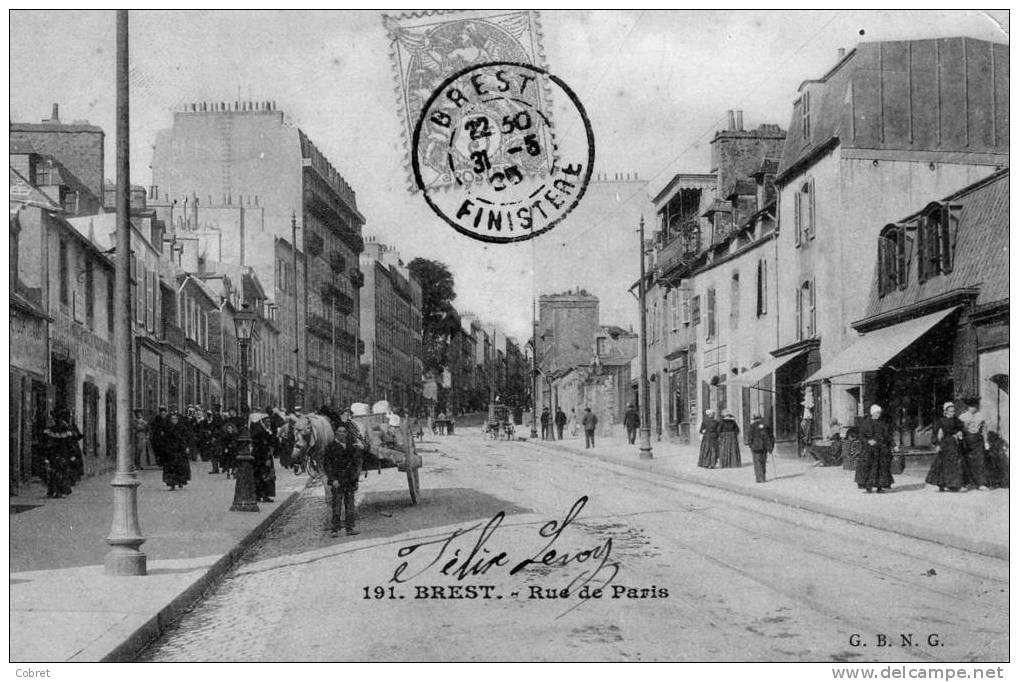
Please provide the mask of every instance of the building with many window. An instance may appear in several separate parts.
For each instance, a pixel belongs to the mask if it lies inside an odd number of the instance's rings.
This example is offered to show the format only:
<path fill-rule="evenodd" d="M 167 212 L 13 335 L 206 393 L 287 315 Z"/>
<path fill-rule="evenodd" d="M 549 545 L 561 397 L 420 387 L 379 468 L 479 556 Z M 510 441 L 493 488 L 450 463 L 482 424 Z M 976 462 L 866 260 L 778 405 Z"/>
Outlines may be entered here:
<path fill-rule="evenodd" d="M 422 353 L 422 320 L 421 313 L 422 293 L 420 283 L 406 266 L 395 248 L 369 238 L 360 257 L 360 268 L 363 276 L 362 305 L 360 312 L 360 331 L 365 347 L 362 361 L 365 387 L 360 396 L 364 401 L 371 402 L 385 399 L 398 406 L 413 409 L 421 403 L 423 366 Z"/>
<path fill-rule="evenodd" d="M 800 84 L 776 178 L 780 231 L 777 242 L 780 265 L 775 283 L 778 293 L 778 338 L 769 353 L 781 363 L 773 367 L 776 392 L 776 437 L 789 439 L 802 427 L 806 440 L 829 435 L 832 422 L 849 423 L 867 410 L 862 374 L 842 375 L 837 382 L 805 381 L 830 365 L 858 337 L 852 323 L 865 318 L 869 293 L 860 283 L 872 281 L 877 259 L 860 255 L 871 251 L 885 226 L 923 208 L 934 197 L 945 196 L 1008 164 L 1008 46 L 969 38 L 942 38 L 926 40 L 861 43 L 824 75 Z"/>
<path fill-rule="evenodd" d="M 777 235 L 775 173 L 786 132 L 774 124 L 761 124 L 756 129 L 745 130 L 742 111 L 730 111 L 728 129 L 717 132 L 711 143 L 712 166 L 709 174 L 678 174 L 654 199 L 658 219 L 653 258 L 647 281 L 651 432 L 688 442 L 696 434 L 705 410 L 731 411 L 746 429 L 752 412 L 761 411 L 767 421 L 773 420 L 768 386 L 740 387 L 738 375 L 767 362 L 776 337 L 773 282 L 776 264 L 774 239 Z"/>
<path fill-rule="evenodd" d="M 305 133 L 290 123 L 272 102 L 202 102 L 174 113 L 173 128 L 158 133 L 153 158 L 153 193 L 171 203 L 196 196 L 198 205 L 261 207 L 265 234 L 291 240 L 303 256 L 301 298 L 304 320 L 295 348 L 296 394 L 305 405 L 350 403 L 357 392 L 359 359 L 359 288 L 363 279 L 359 269 L 359 255 L 363 249 L 361 233 L 365 220 L 358 210 L 355 192 Z M 241 265 L 258 269 L 262 283 L 275 281 L 276 255 L 271 242 L 267 248 L 253 248 L 243 254 Z M 265 258 L 265 267 L 248 259 Z M 287 330 L 282 337 L 285 345 L 290 346 Z"/>

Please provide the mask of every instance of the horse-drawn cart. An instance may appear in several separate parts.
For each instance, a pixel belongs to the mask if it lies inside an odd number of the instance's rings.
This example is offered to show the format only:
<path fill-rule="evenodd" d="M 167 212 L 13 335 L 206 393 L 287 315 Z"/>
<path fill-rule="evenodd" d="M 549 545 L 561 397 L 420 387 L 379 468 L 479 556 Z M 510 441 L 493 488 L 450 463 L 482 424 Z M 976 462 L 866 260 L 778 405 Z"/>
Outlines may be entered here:
<path fill-rule="evenodd" d="M 390 426 L 386 414 L 353 416 L 354 421 L 369 444 L 369 449 L 364 458 L 363 470 L 393 468 L 406 473 L 412 504 L 417 504 L 420 494 L 419 471 L 423 461 L 415 448 L 408 418 L 401 419 L 401 424 L 397 427 Z"/>
<path fill-rule="evenodd" d="M 364 454 L 363 471 L 393 468 L 406 473 L 412 503 L 417 505 L 420 495 L 419 471 L 423 461 L 415 449 L 408 419 L 401 419 L 401 426 L 391 427 L 386 414 L 356 415 L 352 418 L 368 447 Z M 322 459 L 325 448 L 334 440 L 335 435 L 328 419 L 322 415 L 312 414 L 302 418 L 295 426 L 297 436 L 293 456 L 296 461 L 303 461 L 312 477 L 319 478 L 323 475 Z"/>

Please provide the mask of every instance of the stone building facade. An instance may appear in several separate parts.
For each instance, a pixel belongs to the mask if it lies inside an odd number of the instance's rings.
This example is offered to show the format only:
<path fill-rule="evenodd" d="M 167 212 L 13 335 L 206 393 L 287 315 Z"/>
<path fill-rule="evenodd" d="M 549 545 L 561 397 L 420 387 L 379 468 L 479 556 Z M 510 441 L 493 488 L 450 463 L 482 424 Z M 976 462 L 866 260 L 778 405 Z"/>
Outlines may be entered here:
<path fill-rule="evenodd" d="M 305 133 L 291 124 L 272 102 L 195 103 L 174 114 L 173 128 L 158 133 L 153 158 L 153 192 L 171 201 L 197 195 L 199 203 L 256 205 L 264 209 L 264 230 L 267 234 L 292 239 L 292 216 L 296 217 L 298 237 L 295 246 L 304 254 L 304 325 L 298 349 L 298 390 L 307 404 L 350 403 L 358 391 L 360 294 L 359 256 L 363 249 L 361 233 L 365 220 L 357 208 L 356 193 Z M 274 281 L 274 249 L 251 249 L 268 257 L 268 271 L 258 273 L 263 282 Z"/>

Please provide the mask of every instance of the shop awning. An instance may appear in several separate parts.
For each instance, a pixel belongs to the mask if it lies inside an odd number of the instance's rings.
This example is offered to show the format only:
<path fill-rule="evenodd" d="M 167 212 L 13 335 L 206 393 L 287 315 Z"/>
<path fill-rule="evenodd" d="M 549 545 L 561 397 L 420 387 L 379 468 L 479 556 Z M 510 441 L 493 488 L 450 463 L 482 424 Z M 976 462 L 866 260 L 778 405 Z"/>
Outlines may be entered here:
<path fill-rule="evenodd" d="M 810 383 L 838 376 L 878 370 L 956 310 L 957 306 L 951 308 L 867 333 L 803 382 Z"/>
<path fill-rule="evenodd" d="M 734 385 L 747 386 L 753 386 L 757 384 L 779 368 L 791 361 L 801 356 L 808 351 L 804 350 L 798 352 L 771 359 L 756 366 L 741 374 L 737 375 L 731 379 L 730 383 Z"/>

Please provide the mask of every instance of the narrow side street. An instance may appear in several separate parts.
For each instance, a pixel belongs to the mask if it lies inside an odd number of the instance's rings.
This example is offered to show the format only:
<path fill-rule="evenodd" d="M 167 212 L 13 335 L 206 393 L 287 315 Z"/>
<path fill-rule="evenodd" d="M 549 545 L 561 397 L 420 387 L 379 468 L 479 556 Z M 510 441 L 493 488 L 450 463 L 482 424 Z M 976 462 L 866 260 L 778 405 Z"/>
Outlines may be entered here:
<path fill-rule="evenodd" d="M 742 495 L 669 479 L 534 443 L 485 440 L 478 429 L 462 429 L 454 436 L 423 443 L 422 504 L 411 507 L 403 474 L 370 472 L 360 487 L 361 536 L 329 538 L 322 487 L 309 488 L 206 599 L 142 655 L 142 660 L 677 660 L 934 661 L 1005 660 L 1008 655 L 1008 563 Z M 601 599 L 548 598 L 584 571 L 597 569 L 599 547 L 619 567 Z M 469 563 L 506 553 L 511 561 L 461 581 L 440 571 L 447 561 L 467 559 L 485 523 L 500 511 L 506 516 Z M 576 559 L 564 566 L 532 564 L 511 577 L 509 568 L 541 552 L 549 541 L 538 533 L 551 520 L 561 521 L 553 548 Z M 474 585 L 476 599 L 452 599 L 451 585 Z M 418 574 L 404 583 L 389 582 L 400 564 L 407 561 L 404 577 Z M 572 522 L 562 521 L 584 495 L 589 499 Z M 605 565 L 589 587 L 596 587 L 612 572 Z M 442 546 L 454 531 L 480 526 Z M 589 562 L 578 561 L 583 550 L 593 550 Z M 400 558 L 397 550 L 420 545 Z"/>

